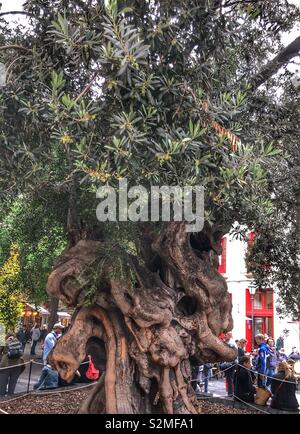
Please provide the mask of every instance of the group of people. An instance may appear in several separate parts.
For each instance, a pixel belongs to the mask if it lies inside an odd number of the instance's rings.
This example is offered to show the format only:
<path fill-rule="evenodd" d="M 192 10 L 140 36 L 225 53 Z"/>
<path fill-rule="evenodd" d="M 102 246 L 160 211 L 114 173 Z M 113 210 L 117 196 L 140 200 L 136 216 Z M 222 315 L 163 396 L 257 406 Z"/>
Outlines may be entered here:
<path fill-rule="evenodd" d="M 27 342 L 31 339 L 31 348 L 30 355 L 35 355 L 36 346 L 39 340 L 41 341 L 43 350 L 43 362 L 50 374 L 45 377 L 45 370 L 43 371 L 39 383 L 33 387 L 36 388 L 43 388 L 44 386 L 48 387 L 49 384 L 54 385 L 58 382 L 58 374 L 48 365 L 47 360 L 48 355 L 53 348 L 57 340 L 61 335 L 63 327 L 60 323 L 54 325 L 53 329 L 49 334 L 45 325 L 41 330 L 37 324 L 32 328 L 30 332 L 24 327 L 21 327 L 16 334 L 10 332 L 5 339 L 5 346 L 1 347 L 0 352 L 1 361 L 0 362 L 0 396 L 9 395 L 14 394 L 17 382 L 19 377 L 25 369 L 25 362 L 23 356 Z M 51 381 L 49 381 L 49 377 L 52 377 Z M 54 378 L 56 378 L 56 382 L 54 382 Z"/>
<path fill-rule="evenodd" d="M 235 399 L 250 403 L 255 401 L 255 395 L 258 389 L 257 388 L 270 390 L 270 396 L 272 393 L 271 407 L 287 411 L 298 412 L 299 405 L 296 397 L 297 383 L 292 366 L 296 361 L 300 360 L 300 355 L 295 346 L 292 350 L 292 353 L 288 356 L 285 355 L 284 351 L 276 349 L 274 339 L 261 334 L 255 335 L 255 340 L 258 347 L 251 355 L 246 355 L 245 350 L 246 340 L 233 341 L 231 332 L 226 334 L 225 341 L 229 346 L 237 347 L 238 351 L 238 356 L 236 360 L 221 364 L 227 383 L 229 396 L 234 396 Z"/>
<path fill-rule="evenodd" d="M 52 389 L 54 388 L 61 387 L 80 382 L 91 382 L 97 380 L 100 374 L 99 370 L 95 368 L 91 355 L 87 353 L 85 360 L 82 362 L 77 370 L 71 383 L 67 383 L 62 379 L 57 371 L 50 365 L 48 357 L 50 353 L 63 333 L 63 328 L 60 323 L 54 325 L 53 329 L 45 338 L 43 348 L 43 362 L 44 366 L 41 373 L 39 380 L 33 387 L 36 390 Z M 104 370 L 103 366 L 100 367 Z"/>
<path fill-rule="evenodd" d="M 26 344 L 31 337 L 31 350 L 30 354 L 34 355 L 37 342 L 41 339 L 43 351 L 43 366 L 40 378 L 33 388 L 36 390 L 50 389 L 68 385 L 60 376 L 58 372 L 50 365 L 48 356 L 62 335 L 65 328 L 60 323 L 56 323 L 49 334 L 44 326 L 41 331 L 38 326 L 34 326 L 31 331 L 31 335 L 26 332 L 25 328 L 21 328 L 16 334 L 12 333 L 8 334 L 5 339 L 5 346 L 0 348 L 0 396 L 10 395 L 14 394 L 17 383 L 19 377 L 25 369 L 25 363 L 23 355 Z M 81 382 L 79 383 L 93 381 L 99 377 L 99 372 L 94 365 L 91 357 L 88 353 L 86 358 L 77 371 L 72 383 Z M 100 362 L 101 368 L 105 369 L 105 363 Z M 91 351 L 93 352 L 92 343 L 90 343 Z"/>
<path fill-rule="evenodd" d="M 30 329 L 29 329 L 24 326 L 20 327 L 16 334 L 17 339 L 21 342 L 23 351 L 24 353 L 27 342 L 28 343 L 29 341 L 31 345 L 30 350 L 30 355 L 36 355 L 36 347 L 39 341 L 41 344 L 43 348 L 44 341 L 47 335 L 47 325 L 45 324 L 41 327 L 37 324 L 36 324 Z"/>
<path fill-rule="evenodd" d="M 245 349 L 247 342 L 246 338 L 234 341 L 231 332 L 227 332 L 223 337 L 224 342 L 229 346 L 237 349 L 237 356 L 234 360 L 221 363 L 219 366 L 226 380 L 227 394 L 237 400 L 249 403 L 260 402 L 255 398 L 258 397 L 261 390 L 268 392 L 271 397 L 271 407 L 292 412 L 298 412 L 298 403 L 296 395 L 297 385 L 297 381 L 293 373 L 293 364 L 300 362 L 300 354 L 294 346 L 291 354 L 286 355 L 282 347 L 283 343 L 282 337 L 278 338 L 275 345 L 274 339 L 265 335 L 259 334 L 255 336 L 255 340 L 257 347 L 251 354 L 247 354 Z M 199 386 L 204 384 L 204 392 L 208 393 L 208 382 L 212 375 L 212 364 L 207 363 L 199 366 L 192 364 L 192 386 L 196 392 L 200 391 Z"/>

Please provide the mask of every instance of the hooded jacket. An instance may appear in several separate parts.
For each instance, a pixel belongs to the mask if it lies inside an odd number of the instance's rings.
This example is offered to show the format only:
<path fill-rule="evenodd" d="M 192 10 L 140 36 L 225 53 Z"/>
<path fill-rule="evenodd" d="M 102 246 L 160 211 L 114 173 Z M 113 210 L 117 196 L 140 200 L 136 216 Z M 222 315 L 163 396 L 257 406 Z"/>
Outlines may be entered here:
<path fill-rule="evenodd" d="M 269 356 L 270 358 L 270 353 L 268 345 L 266 343 L 262 342 L 263 343 L 259 344 L 258 353 L 258 365 L 257 363 L 258 373 L 264 375 L 265 375 L 267 370 L 267 360 Z"/>

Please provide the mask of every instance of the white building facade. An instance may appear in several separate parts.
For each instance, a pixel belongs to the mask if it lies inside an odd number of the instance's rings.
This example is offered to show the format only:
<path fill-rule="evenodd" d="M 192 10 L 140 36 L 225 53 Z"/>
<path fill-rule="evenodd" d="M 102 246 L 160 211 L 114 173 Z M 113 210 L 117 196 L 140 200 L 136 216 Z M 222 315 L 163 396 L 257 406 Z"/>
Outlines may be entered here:
<path fill-rule="evenodd" d="M 227 235 L 222 239 L 223 251 L 220 261 L 219 270 L 227 281 L 228 289 L 232 299 L 232 314 L 234 323 L 233 334 L 234 339 L 246 338 L 248 342 L 246 348 L 247 351 L 251 351 L 253 337 L 258 333 L 265 333 L 272 337 L 276 340 L 280 335 L 284 335 L 284 348 L 287 355 L 291 354 L 293 345 L 300 349 L 300 321 L 294 321 L 290 318 L 280 318 L 276 311 L 276 306 L 279 295 L 276 291 L 276 287 L 264 289 L 257 289 L 251 298 L 249 288 L 252 282 L 250 277 L 247 273 L 246 266 L 245 257 L 248 247 L 248 243 L 234 238 Z M 253 233 L 249 233 L 249 237 L 250 243 L 253 238 Z M 252 298 L 254 301 L 252 311 Z"/>

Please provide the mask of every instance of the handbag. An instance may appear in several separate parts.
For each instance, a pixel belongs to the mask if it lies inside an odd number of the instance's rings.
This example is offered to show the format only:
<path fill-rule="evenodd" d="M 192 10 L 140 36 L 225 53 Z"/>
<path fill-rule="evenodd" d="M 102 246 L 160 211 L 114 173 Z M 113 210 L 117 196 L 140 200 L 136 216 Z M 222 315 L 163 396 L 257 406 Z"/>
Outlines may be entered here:
<path fill-rule="evenodd" d="M 94 364 L 90 355 L 88 355 L 89 360 L 89 364 L 88 368 L 86 372 L 86 377 L 91 380 L 97 380 L 99 377 L 100 371 L 95 368 Z"/>
<path fill-rule="evenodd" d="M 269 389 L 265 388 L 257 387 L 256 391 L 255 404 L 262 405 L 266 405 L 266 404 L 268 400 L 272 395 L 271 391 Z"/>

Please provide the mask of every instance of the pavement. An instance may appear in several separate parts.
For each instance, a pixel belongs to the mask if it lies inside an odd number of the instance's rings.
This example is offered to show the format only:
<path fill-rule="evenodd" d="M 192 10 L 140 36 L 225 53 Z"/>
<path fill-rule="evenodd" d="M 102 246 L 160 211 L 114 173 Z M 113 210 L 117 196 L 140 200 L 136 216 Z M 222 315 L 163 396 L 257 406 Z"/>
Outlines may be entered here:
<path fill-rule="evenodd" d="M 30 342 L 25 345 L 24 358 L 25 362 L 32 360 L 35 362 L 31 364 L 31 370 L 30 381 L 29 383 L 30 363 L 26 364 L 26 368 L 19 378 L 17 384 L 15 391 L 15 394 L 29 391 L 33 390 L 33 385 L 38 382 L 40 377 L 43 366 L 42 351 L 41 345 L 39 342 L 36 347 L 36 355 L 34 356 L 30 355 Z"/>

